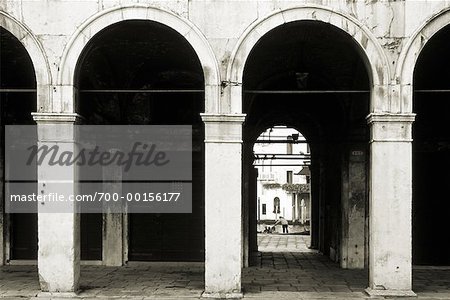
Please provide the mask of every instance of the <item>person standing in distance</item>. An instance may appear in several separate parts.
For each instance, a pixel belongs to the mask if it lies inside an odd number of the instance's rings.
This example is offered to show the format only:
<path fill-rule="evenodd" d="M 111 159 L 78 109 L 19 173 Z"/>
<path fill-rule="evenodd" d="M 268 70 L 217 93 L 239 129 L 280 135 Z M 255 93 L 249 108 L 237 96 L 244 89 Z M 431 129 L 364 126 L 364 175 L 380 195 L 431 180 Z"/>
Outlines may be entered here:
<path fill-rule="evenodd" d="M 284 217 L 280 216 L 279 218 L 274 225 L 274 226 L 280 223 L 281 223 L 282 227 L 283 233 L 288 233 L 288 222 Z"/>

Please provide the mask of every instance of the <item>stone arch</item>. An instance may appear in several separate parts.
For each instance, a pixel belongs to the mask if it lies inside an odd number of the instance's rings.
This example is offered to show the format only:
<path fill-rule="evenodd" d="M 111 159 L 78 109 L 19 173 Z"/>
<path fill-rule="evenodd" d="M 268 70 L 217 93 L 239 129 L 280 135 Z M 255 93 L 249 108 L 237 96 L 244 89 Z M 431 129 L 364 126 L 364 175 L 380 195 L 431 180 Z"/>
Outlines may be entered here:
<path fill-rule="evenodd" d="M 37 111 L 43 111 L 50 106 L 52 94 L 50 91 L 51 77 L 50 68 L 43 48 L 38 40 L 31 31 L 30 29 L 10 15 L 0 10 L 0 27 L 2 27 L 8 31 L 18 39 L 22 44 L 30 57 L 33 64 L 35 74 L 37 91 Z"/>
<path fill-rule="evenodd" d="M 406 111 L 404 112 L 412 112 L 413 106 L 413 83 L 414 71 L 418 57 L 429 40 L 438 32 L 446 26 L 450 24 L 450 8 L 446 8 L 426 20 L 411 36 L 406 45 L 403 49 L 399 57 L 399 60 L 395 72 L 395 80 L 400 84 L 401 90 L 401 99 Z"/>
<path fill-rule="evenodd" d="M 75 32 L 68 43 L 64 51 L 61 62 L 57 80 L 57 84 L 60 88 L 60 111 L 71 113 L 75 111 L 74 94 L 74 86 L 75 70 L 78 59 L 84 48 L 93 36 L 105 28 L 111 25 L 122 21 L 131 20 L 148 20 L 157 22 L 170 27 L 183 36 L 191 45 L 198 56 L 202 66 L 205 82 L 205 112 L 217 112 L 220 93 L 220 77 L 219 70 L 215 56 L 212 49 L 204 36 L 194 24 L 183 18 L 165 10 L 144 5 L 132 5 L 130 6 L 122 6 L 116 7 L 102 11 L 92 16 L 83 23 Z"/>
<path fill-rule="evenodd" d="M 265 17 L 256 21 L 247 28 L 240 38 L 235 48 L 232 53 L 227 70 L 227 79 L 226 84 L 230 87 L 228 103 L 222 103 L 222 110 L 232 113 L 241 113 L 242 109 L 241 97 L 242 93 L 242 81 L 245 64 L 250 53 L 253 48 L 260 39 L 262 37 L 271 30 L 286 23 L 305 20 L 319 21 L 330 24 L 347 32 L 357 44 L 358 44 L 369 73 L 369 77 L 371 81 L 371 112 L 382 112 L 390 110 L 389 95 L 387 88 L 390 81 L 390 75 L 388 60 L 383 50 L 377 41 L 376 37 L 362 24 L 355 18 L 323 6 L 315 5 L 307 5 L 276 11 Z"/>

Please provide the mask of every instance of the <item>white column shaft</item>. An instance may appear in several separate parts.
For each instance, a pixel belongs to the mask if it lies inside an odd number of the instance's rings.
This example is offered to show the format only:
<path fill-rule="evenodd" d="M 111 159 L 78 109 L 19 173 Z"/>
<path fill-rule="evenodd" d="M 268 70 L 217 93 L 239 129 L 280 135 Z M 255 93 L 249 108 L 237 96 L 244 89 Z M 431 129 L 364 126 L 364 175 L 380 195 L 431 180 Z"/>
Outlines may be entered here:
<path fill-rule="evenodd" d="M 41 202 L 38 206 L 38 265 L 39 279 L 42 291 L 55 293 L 70 293 L 77 292 L 79 287 L 80 267 L 80 215 L 76 212 L 77 208 L 75 203 Z M 56 145 L 60 147 L 60 151 L 70 151 L 75 153 L 75 132 L 74 125 L 77 115 L 47 115 L 33 114 L 38 124 L 38 146 L 46 145 L 50 147 Z M 49 155 L 38 168 L 38 193 L 43 195 L 52 193 L 62 195 L 66 198 L 77 193 L 75 165 L 50 167 L 46 162 Z"/>
<path fill-rule="evenodd" d="M 232 297 L 241 295 L 241 274 L 243 259 L 242 238 L 242 201 L 241 178 L 242 170 L 241 166 L 242 154 L 242 123 L 244 119 L 244 115 L 211 115 L 203 114 L 203 120 L 205 124 L 205 169 L 205 227 L 206 238 L 205 245 L 206 249 L 205 266 L 205 296 L 218 297 Z"/>
<path fill-rule="evenodd" d="M 411 129 L 414 115 L 410 114 L 395 115 L 385 114 L 373 114 L 369 116 L 368 121 L 371 126 L 371 157 L 370 168 L 369 225 L 370 236 L 369 245 L 369 287 L 367 291 L 373 295 L 396 295 L 400 296 L 413 295 L 412 288 L 412 226 L 411 222 L 412 206 L 412 150 Z"/>

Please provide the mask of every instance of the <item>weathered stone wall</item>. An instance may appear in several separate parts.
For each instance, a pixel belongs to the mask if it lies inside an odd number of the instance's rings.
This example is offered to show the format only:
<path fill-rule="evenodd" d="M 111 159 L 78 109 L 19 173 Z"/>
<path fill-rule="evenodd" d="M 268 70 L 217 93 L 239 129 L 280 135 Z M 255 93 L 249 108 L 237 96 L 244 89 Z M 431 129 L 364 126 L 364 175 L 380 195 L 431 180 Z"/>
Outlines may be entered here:
<path fill-rule="evenodd" d="M 149 1 L 96 0 L 74 1 L 10 1 L 2 0 L 0 4 L 0 10 L 24 25 L 36 39 L 47 61 L 52 85 L 55 89 L 49 91 L 55 102 L 61 101 L 70 92 L 58 87 L 58 79 L 62 70 L 63 56 L 72 38 L 79 34 L 82 27 L 94 22 L 95 15 L 114 7 L 134 5 L 155 7 L 168 11 L 191 22 L 207 40 L 212 49 L 220 71 L 220 80 L 225 81 L 231 75 L 227 73 L 229 61 L 248 28 L 264 19 L 275 12 L 295 7 L 324 7 L 346 17 L 339 22 L 342 29 L 346 30 L 351 27 L 350 20 L 367 31 L 374 37 L 386 56 L 387 66 L 373 66 L 373 68 L 386 68 L 389 74 L 391 83 L 399 83 L 398 73 L 404 67 L 399 65 L 402 51 L 407 47 L 411 37 L 431 18 L 439 14 L 450 5 L 448 1 L 345 1 L 341 0 L 305 1 L 214 1 L 207 0 Z M 41 99 L 41 111 L 72 110 L 62 104 L 50 104 L 48 99 Z M 319 16 L 320 12 L 313 9 L 309 18 L 321 20 Z M 152 18 L 152 12 L 144 16 L 136 10 L 137 18 Z M 391 110 L 410 110 L 408 104 L 403 108 L 391 105 Z M 329 15 L 330 24 L 334 24 L 335 15 Z M 39 83 L 48 81 L 38 77 Z M 389 110 L 389 105 L 383 106 L 383 110 Z M 133 10 L 128 10 L 125 14 L 133 14 Z M 396 94 L 401 91 L 391 91 Z M 359 35 L 355 32 L 355 39 Z M 84 36 L 85 40 L 91 36 Z M 238 63 L 245 64 L 244 60 Z M 205 53 L 197 53 L 201 56 Z M 223 97 L 228 95 L 224 92 Z"/>

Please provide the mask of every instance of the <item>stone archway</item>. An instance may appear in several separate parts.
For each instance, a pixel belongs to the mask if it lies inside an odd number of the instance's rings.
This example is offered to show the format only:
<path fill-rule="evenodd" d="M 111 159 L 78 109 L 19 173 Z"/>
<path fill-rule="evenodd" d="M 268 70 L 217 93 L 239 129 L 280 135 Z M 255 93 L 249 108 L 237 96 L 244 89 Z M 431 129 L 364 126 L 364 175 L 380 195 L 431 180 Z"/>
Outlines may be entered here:
<path fill-rule="evenodd" d="M 206 140 L 208 141 L 208 123 L 212 131 L 218 127 L 226 128 L 235 135 L 233 139 L 218 135 L 218 131 L 214 130 L 214 140 L 210 142 L 211 155 L 220 144 L 226 143 L 230 144 L 229 154 L 220 156 L 222 166 L 226 162 L 234 169 L 219 173 L 236 176 L 241 173 L 241 168 L 234 161 L 241 161 L 242 147 L 242 123 L 245 117 L 242 113 L 242 85 L 243 73 L 246 61 L 253 48 L 266 33 L 283 24 L 302 20 L 317 21 L 332 25 L 345 31 L 356 43 L 368 70 L 370 82 L 370 107 L 367 119 L 371 133 L 370 144 L 369 187 L 369 237 L 369 287 L 366 291 L 372 295 L 415 295 L 412 293 L 411 240 L 411 127 L 415 115 L 399 111 L 399 98 L 395 90 L 391 88 L 391 76 L 390 67 L 385 53 L 370 30 L 352 17 L 323 6 L 302 6 L 275 12 L 254 22 L 243 34 L 235 47 L 228 65 L 226 81 L 224 83 L 224 99 L 219 110 L 223 115 L 215 118 L 206 116 L 207 126 Z M 217 270 L 228 280 L 220 286 L 213 289 L 231 293 L 240 291 L 240 268 L 242 260 L 240 250 L 227 254 L 226 260 L 230 262 L 228 270 Z M 228 194 L 240 194 L 241 184 L 237 184 L 233 190 L 227 189 Z M 230 239 L 239 241 L 240 230 L 226 237 Z M 233 214 L 221 214 L 229 220 Z M 242 216 L 239 208 L 234 215 Z M 390 242 L 396 240 L 400 247 Z M 214 181 L 219 181 L 218 174 Z M 395 230 L 390 226 L 395 223 Z M 233 206 L 239 205 L 233 201 Z M 208 289 L 208 275 L 206 283 Z"/>
<path fill-rule="evenodd" d="M 231 113 L 240 113 L 242 108 L 240 98 L 242 90 L 242 81 L 245 63 L 251 51 L 261 37 L 271 30 L 283 24 L 295 21 L 307 20 L 324 22 L 341 29 L 348 33 L 359 46 L 369 72 L 372 87 L 371 106 L 371 112 L 379 112 L 390 111 L 391 103 L 384 98 L 388 96 L 387 86 L 390 81 L 389 65 L 385 54 L 376 39 L 370 31 L 356 19 L 343 13 L 341 13 L 323 6 L 302 6 L 275 12 L 253 23 L 243 34 L 239 40 L 232 54 L 230 61 L 228 65 L 226 82 L 230 88 L 229 94 L 230 96 L 227 103 L 222 104 L 222 109 L 226 110 Z"/>
<path fill-rule="evenodd" d="M 31 31 L 31 30 L 17 20 L 15 18 L 4 12 L 0 11 L 0 26 L 7 30 L 19 40 L 27 51 L 32 61 L 35 70 L 37 93 L 37 109 L 39 112 L 47 109 L 51 103 L 52 95 L 50 91 L 50 85 L 52 81 L 49 65 L 43 48 L 38 40 Z"/>
<path fill-rule="evenodd" d="M 4 104 L 4 108 L 2 108 L 2 126 L 6 124 L 10 125 L 15 124 L 32 124 L 32 113 L 45 107 L 49 103 L 51 96 L 50 90 L 51 76 L 49 70 L 49 66 L 43 49 L 39 42 L 30 29 L 12 16 L 4 12 L 0 11 L 0 26 L 2 30 L 15 41 L 12 42 L 21 48 L 18 55 L 23 55 L 28 56 L 25 60 L 22 56 L 23 68 L 25 64 L 28 69 L 8 69 L 8 63 L 2 64 L 2 69 L 6 66 L 6 73 L 15 71 L 21 75 L 12 80 L 21 81 L 18 86 L 12 85 L 14 91 L 13 94 L 8 94 L 8 79 L 2 83 L 6 97 L 1 99 Z M 37 251 L 36 214 L 27 215 L 23 214 L 11 215 L 3 214 L 3 209 L 0 215 L 0 221 L 3 225 L 0 235 L 0 266 L 12 259 L 24 258 L 27 259 L 34 259 Z M 31 232 L 25 237 L 11 234 L 11 227 L 15 224 L 22 226 L 26 233 Z M 20 254 L 16 254 L 15 248 L 11 247 L 11 239 L 13 239 L 17 238 L 16 244 L 21 243 L 22 249 L 26 249 Z M 2 153 L 1 164 L 2 172 L 8 172 L 4 163 L 4 153 Z M 5 112 L 10 110 L 12 118 L 8 118 Z M 19 103 L 8 109 L 8 103 Z M 8 95 L 12 96 L 11 98 L 18 101 L 8 101 Z M 1 140 L 2 149 L 3 149 L 5 140 Z M 8 47 L 8 39 L 3 46 Z M 5 207 L 4 203 L 0 203 L 0 207 Z M 6 54 L 5 54 L 3 58 L 8 59 Z M 2 175 L 2 181 L 6 180 Z M 20 231 L 16 227 L 15 232 Z"/>
<path fill-rule="evenodd" d="M 433 36 L 450 23 L 450 8 L 448 8 L 439 12 L 429 19 L 426 20 L 412 35 L 400 54 L 394 77 L 400 85 L 400 94 L 401 102 L 403 105 L 403 112 L 408 113 L 412 112 L 413 104 L 413 82 L 414 68 L 415 70 L 417 60 L 422 50 Z"/>
<path fill-rule="evenodd" d="M 402 101 L 409 110 L 417 114 L 413 132 L 413 152 L 412 156 L 413 166 L 413 234 L 412 238 L 413 250 L 413 265 L 441 265 L 448 266 L 450 262 L 447 255 L 450 245 L 446 239 L 442 239 L 442 233 L 441 228 L 445 228 L 445 216 L 447 201 L 442 201 L 442 197 L 446 192 L 446 184 L 449 174 L 446 167 L 450 158 L 448 142 L 449 137 L 446 119 L 449 111 L 448 100 L 448 67 L 449 61 L 447 57 L 449 46 L 448 39 L 450 30 L 450 9 L 446 8 L 434 14 L 421 25 L 411 36 L 401 54 L 396 71 L 396 76 L 401 88 Z"/>
<path fill-rule="evenodd" d="M 212 113 L 218 111 L 220 91 L 220 76 L 217 61 L 212 50 L 203 34 L 189 21 L 163 9 L 142 5 L 135 5 L 131 6 L 121 6 L 102 11 L 86 20 L 76 31 L 65 48 L 60 67 L 60 71 L 56 80 L 56 84 L 58 95 L 53 103 L 52 112 L 66 112 L 70 113 L 75 112 L 74 93 L 74 76 L 77 61 L 84 48 L 92 37 L 105 28 L 120 21 L 131 20 L 149 20 L 158 22 L 172 28 L 186 38 L 187 41 L 191 44 L 198 56 L 202 65 L 205 78 L 205 111 Z"/>
<path fill-rule="evenodd" d="M 72 36 L 65 48 L 54 87 L 55 95 L 52 102 L 43 113 L 36 115 L 35 119 L 39 124 L 55 124 L 67 126 L 67 136 L 60 135 L 52 138 L 58 140 L 65 140 L 74 141 L 71 133 L 72 127 L 79 119 L 76 109 L 75 96 L 77 88 L 75 75 L 78 60 L 89 41 L 98 33 L 111 25 L 124 21 L 138 20 L 147 21 L 153 21 L 169 27 L 186 39 L 198 56 L 204 76 L 204 109 L 206 113 L 213 113 L 218 111 L 220 91 L 220 77 L 217 62 L 212 50 L 203 34 L 189 21 L 168 11 L 144 5 L 135 4 L 115 7 L 100 12 L 92 16 L 81 25 Z M 51 251 L 42 255 L 39 263 L 41 279 L 41 286 L 43 291 L 76 292 L 79 286 L 80 258 L 78 243 L 80 219 L 76 213 L 64 214 L 60 223 L 65 225 L 59 227 L 57 233 L 53 232 L 53 236 L 59 236 L 63 237 Z M 66 253 L 65 248 L 70 248 L 63 261 L 56 265 L 52 261 L 52 254 L 59 253 Z M 40 225 L 50 224 L 55 221 L 50 218 L 41 218 Z M 75 177 L 74 182 L 64 192 L 73 194 L 75 190 Z M 49 246 L 53 242 L 48 236 L 42 242 Z M 72 168 L 67 168 L 66 172 L 75 173 Z M 46 191 L 51 192 L 52 186 Z"/>

